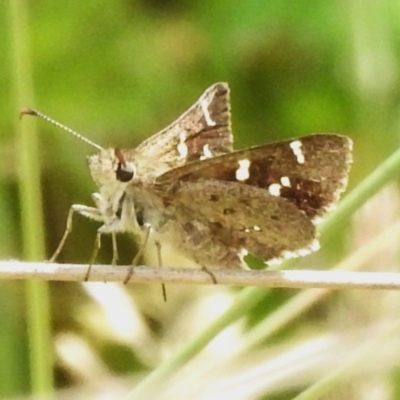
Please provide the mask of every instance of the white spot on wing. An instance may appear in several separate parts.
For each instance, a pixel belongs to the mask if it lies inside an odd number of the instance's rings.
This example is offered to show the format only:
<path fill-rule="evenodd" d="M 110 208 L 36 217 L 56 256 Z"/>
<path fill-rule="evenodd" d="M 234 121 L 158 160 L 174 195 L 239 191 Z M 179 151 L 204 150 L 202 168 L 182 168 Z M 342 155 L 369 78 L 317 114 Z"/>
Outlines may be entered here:
<path fill-rule="evenodd" d="M 251 163 L 249 162 L 251 161 L 247 159 L 243 159 L 238 161 L 239 167 L 236 171 L 236 179 L 239 181 L 244 181 L 248 179 L 250 175 L 249 168 Z"/>
<path fill-rule="evenodd" d="M 216 124 L 216 123 L 211 117 L 208 109 L 209 103 L 206 99 L 202 99 L 200 103 L 205 119 L 208 126 L 215 126 Z"/>
<path fill-rule="evenodd" d="M 240 250 L 238 254 L 240 257 L 244 257 L 248 255 L 249 253 L 249 251 L 247 249 L 243 248 L 241 249 Z"/>
<path fill-rule="evenodd" d="M 318 251 L 320 248 L 320 244 L 318 240 L 316 239 L 314 239 L 310 246 L 310 249 L 313 251 Z"/>
<path fill-rule="evenodd" d="M 313 224 L 318 225 L 323 222 L 323 218 L 319 216 L 317 216 L 313 218 L 312 221 Z"/>
<path fill-rule="evenodd" d="M 261 228 L 259 226 L 255 225 L 253 227 L 254 231 L 258 231 L 257 232 L 261 231 Z"/>
<path fill-rule="evenodd" d="M 276 258 L 272 258 L 274 259 L 269 260 L 266 262 L 264 263 L 270 266 L 273 266 L 282 264 L 282 259 Z"/>
<path fill-rule="evenodd" d="M 297 251 L 297 253 L 299 257 L 303 257 L 308 255 L 313 251 L 309 248 L 303 248 L 305 249 L 301 249 Z"/>
<path fill-rule="evenodd" d="M 282 176 L 280 180 L 281 182 L 282 186 L 287 187 L 291 187 L 291 183 L 289 177 L 287 176 L 283 176 L 283 178 Z"/>
<path fill-rule="evenodd" d="M 282 187 L 280 184 L 276 183 L 272 184 L 268 187 L 268 189 L 269 193 L 273 196 L 280 196 L 280 192 Z"/>
<path fill-rule="evenodd" d="M 337 205 L 333 203 L 332 204 L 328 204 L 324 209 L 325 212 L 330 212 L 336 209 L 337 207 Z"/>
<path fill-rule="evenodd" d="M 283 251 L 282 254 L 281 254 L 284 259 L 290 259 L 298 257 L 300 255 L 296 252 L 290 251 Z"/>
<path fill-rule="evenodd" d="M 177 146 L 177 150 L 179 154 L 179 158 L 181 159 L 185 159 L 187 157 L 188 153 L 188 148 L 185 142 L 186 140 L 186 134 L 185 132 L 181 132 L 179 136 L 179 143 Z"/>
<path fill-rule="evenodd" d="M 200 158 L 200 160 L 203 160 L 208 159 L 213 157 L 213 155 L 210 149 L 208 144 L 205 144 L 203 147 L 203 154 Z"/>
<path fill-rule="evenodd" d="M 300 140 L 296 140 L 292 142 L 291 141 L 290 146 L 299 164 L 304 164 L 305 160 L 304 154 L 301 148 L 302 146 L 302 144 Z"/>
<path fill-rule="evenodd" d="M 248 265 L 247 264 L 244 259 L 249 253 L 249 251 L 247 249 L 243 248 L 237 253 L 242 267 L 244 269 L 249 269 Z"/>
<path fill-rule="evenodd" d="M 290 250 L 285 250 L 281 252 L 279 257 L 266 261 L 265 264 L 273 266 L 273 265 L 277 265 L 281 264 L 284 259 L 291 259 L 299 257 L 303 257 L 308 255 L 315 251 L 317 251 L 320 249 L 320 245 L 317 239 L 314 239 L 308 247 L 292 251 Z"/>

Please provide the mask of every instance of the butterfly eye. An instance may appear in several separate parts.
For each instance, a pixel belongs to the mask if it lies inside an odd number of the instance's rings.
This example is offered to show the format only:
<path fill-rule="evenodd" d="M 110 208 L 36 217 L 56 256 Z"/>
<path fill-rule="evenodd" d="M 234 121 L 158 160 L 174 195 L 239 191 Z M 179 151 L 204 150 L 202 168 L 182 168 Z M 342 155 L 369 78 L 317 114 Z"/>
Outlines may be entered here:
<path fill-rule="evenodd" d="M 126 163 L 124 156 L 119 148 L 115 150 L 115 155 L 119 161 L 118 164 L 116 172 L 116 179 L 122 182 L 128 182 L 132 180 L 135 174 L 134 173 L 134 167 Z"/>
<path fill-rule="evenodd" d="M 133 179 L 134 175 L 134 173 L 133 169 L 128 166 L 122 166 L 121 162 L 120 164 L 119 162 L 118 165 L 116 172 L 116 179 L 122 182 L 128 182 Z"/>

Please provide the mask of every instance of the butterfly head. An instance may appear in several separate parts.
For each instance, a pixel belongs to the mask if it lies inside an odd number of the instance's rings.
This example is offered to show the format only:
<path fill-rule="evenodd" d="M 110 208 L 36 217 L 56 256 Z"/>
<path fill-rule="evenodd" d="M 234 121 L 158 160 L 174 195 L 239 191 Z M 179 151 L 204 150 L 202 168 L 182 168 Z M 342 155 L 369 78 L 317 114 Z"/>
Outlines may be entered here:
<path fill-rule="evenodd" d="M 100 153 L 96 155 L 88 157 L 90 170 L 93 178 L 99 186 L 109 183 L 117 182 L 126 183 L 130 182 L 136 176 L 136 168 L 132 163 L 127 161 L 123 152 L 119 149 L 104 149 L 99 145 L 80 134 L 37 110 L 26 108 L 20 112 L 20 118 L 24 115 L 30 115 L 39 117 L 71 134 L 79 139 L 100 150 Z"/>
<path fill-rule="evenodd" d="M 135 179 L 137 174 L 136 167 L 133 162 L 128 161 L 123 151 L 119 149 L 103 149 L 97 154 L 88 157 L 89 168 L 93 179 L 99 187 L 106 186 L 117 186 L 124 187 Z"/>
<path fill-rule="evenodd" d="M 124 155 L 120 149 L 115 149 L 114 153 L 116 158 L 118 159 L 118 163 L 116 173 L 116 179 L 121 182 L 129 182 L 135 177 L 136 173 L 136 168 L 134 164 L 132 163 L 127 162 L 124 156 Z"/>

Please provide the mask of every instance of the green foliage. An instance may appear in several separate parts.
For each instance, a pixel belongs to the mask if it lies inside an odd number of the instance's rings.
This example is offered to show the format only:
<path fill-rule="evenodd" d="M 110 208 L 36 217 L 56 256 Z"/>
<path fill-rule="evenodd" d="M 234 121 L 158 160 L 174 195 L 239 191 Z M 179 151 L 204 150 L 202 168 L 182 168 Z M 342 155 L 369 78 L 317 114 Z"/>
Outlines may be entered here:
<path fill-rule="evenodd" d="M 12 0 L 0 4 L 0 25 L 4 33 L 0 48 L 4 61 L 0 68 L 0 258 L 25 258 L 26 227 L 22 223 L 26 198 L 21 198 L 21 148 L 15 134 L 19 109 L 25 106 L 35 107 L 104 146 L 131 147 L 168 124 L 196 100 L 205 88 L 216 81 L 228 81 L 231 88 L 233 129 L 237 148 L 314 132 L 336 132 L 350 135 L 355 143 L 355 161 L 350 182 L 353 187 L 391 153 L 398 143 L 399 53 L 399 6 L 390 0 L 357 2 L 328 2 L 301 0 L 294 2 L 250 0 L 245 2 L 207 1 L 140 1 L 24 2 L 29 40 L 29 60 L 23 72 L 33 83 L 20 82 L 15 70 L 15 47 L 10 9 Z M 215 331 L 242 315 L 240 309 L 235 316 L 210 325 L 223 310 L 206 302 L 208 296 L 218 304 L 231 305 L 239 293 L 225 288 L 169 288 L 169 303 L 163 304 L 159 287 L 139 286 L 121 290 L 107 299 L 120 298 L 113 312 L 138 324 L 122 332 L 107 313 L 107 308 L 89 291 L 84 293 L 78 284 L 59 285 L 51 294 L 54 332 L 48 352 L 54 347 L 57 372 L 56 389 L 84 383 L 112 383 L 115 376 L 130 373 L 148 373 L 190 343 L 190 339 L 204 328 Z M 91 148 L 41 121 L 37 126 L 39 149 L 34 162 L 40 162 L 44 220 L 40 216 L 40 194 L 34 194 L 38 232 L 43 221 L 48 255 L 55 249 L 63 232 L 69 207 L 74 203 L 91 204 L 90 194 L 96 190 L 86 166 L 85 156 L 93 153 Z M 22 284 L 3 281 L 0 293 L 0 340 L 5 345 L 0 352 L 0 398 L 29 391 L 30 379 L 27 369 L 28 350 L 25 319 L 25 300 Z M 279 345 L 286 349 L 317 334 L 362 329 L 381 313 L 368 306 L 353 315 L 345 304 L 366 305 L 361 301 L 344 294 L 334 299 L 329 305 L 321 304 L 315 316 L 312 311 L 261 347 L 260 351 L 270 350 L 268 346 Z M 90 257 L 96 225 L 78 218 L 74 219 L 75 229 L 61 256 L 61 261 L 86 263 Z M 323 251 L 302 261 L 303 265 L 331 267 L 353 243 L 347 230 L 340 238 L 329 237 L 329 253 Z M 283 300 L 282 293 L 272 291 L 253 299 L 253 310 L 246 312 L 248 319 L 238 336 L 273 312 Z M 389 207 L 376 206 L 373 213 L 355 221 L 354 230 L 357 240 L 369 227 L 396 218 L 398 195 L 394 190 Z M 302 381 L 280 386 L 270 392 L 284 400 L 320 377 L 312 374 Z M 66 357 L 65 344 L 70 349 L 85 347 L 83 366 L 95 366 L 93 374 L 80 368 Z M 130 237 L 122 239 L 121 260 L 129 260 L 135 249 Z M 110 245 L 105 242 L 98 262 L 110 262 Z M 357 390 L 345 384 L 345 398 L 358 398 Z M 17 87 L 34 90 L 34 95 L 17 95 Z M 398 398 L 399 389 L 393 384 L 393 398 Z M 129 307 L 124 303 L 123 295 L 133 303 Z M 127 382 L 125 391 L 136 386 Z M 248 288 L 240 297 L 252 292 Z M 270 358 L 277 356 L 271 348 Z"/>

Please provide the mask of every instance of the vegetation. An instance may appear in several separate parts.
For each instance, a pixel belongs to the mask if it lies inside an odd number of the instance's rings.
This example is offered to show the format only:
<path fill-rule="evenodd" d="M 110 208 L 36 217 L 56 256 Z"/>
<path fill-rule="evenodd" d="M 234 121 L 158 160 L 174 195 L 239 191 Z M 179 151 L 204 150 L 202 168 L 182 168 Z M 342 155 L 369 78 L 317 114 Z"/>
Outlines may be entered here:
<path fill-rule="evenodd" d="M 317 132 L 336 132 L 349 135 L 355 144 L 349 192 L 381 164 L 399 146 L 399 32 L 400 5 L 390 1 L 264 1 L 228 2 L 220 0 L 191 1 L 105 1 L 65 2 L 10 0 L 0 4 L 1 50 L 0 84 L 0 259 L 39 260 L 50 256 L 61 238 L 70 204 L 92 204 L 90 194 L 96 190 L 84 160 L 94 150 L 43 121 L 19 121 L 18 112 L 25 106 L 35 107 L 104 146 L 132 147 L 169 123 L 196 100 L 205 88 L 217 81 L 229 81 L 236 148 Z M 139 285 L 87 284 L 2 281 L 0 287 L 0 397 L 7 399 L 24 394 L 54 392 L 54 398 L 138 398 L 267 399 L 361 398 L 366 393 L 378 393 L 372 398 L 395 399 L 400 397 L 398 378 L 399 293 L 356 291 L 338 292 L 238 289 L 222 287 L 167 286 L 168 302 L 164 304 L 159 286 Z M 361 204 L 398 169 L 395 163 L 379 177 L 373 191 L 356 192 L 359 210 L 350 221 L 350 208 L 323 228 L 323 250 L 298 262 L 295 268 L 330 269 L 342 260 L 351 260 L 351 267 L 377 271 L 398 270 L 398 230 L 399 198 L 397 186 L 387 186 L 361 208 Z M 74 231 L 58 261 L 88 264 L 97 225 L 78 217 L 74 221 Z M 121 263 L 128 263 L 135 251 L 132 237 L 120 237 Z M 99 262 L 111 262 L 111 241 L 104 240 Z M 376 240 L 380 243 L 374 256 L 364 257 Z"/>

